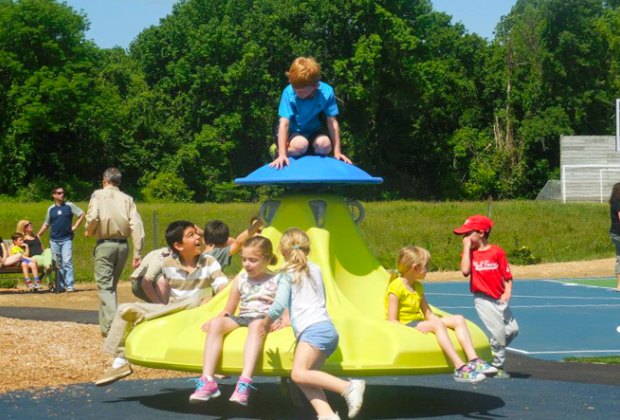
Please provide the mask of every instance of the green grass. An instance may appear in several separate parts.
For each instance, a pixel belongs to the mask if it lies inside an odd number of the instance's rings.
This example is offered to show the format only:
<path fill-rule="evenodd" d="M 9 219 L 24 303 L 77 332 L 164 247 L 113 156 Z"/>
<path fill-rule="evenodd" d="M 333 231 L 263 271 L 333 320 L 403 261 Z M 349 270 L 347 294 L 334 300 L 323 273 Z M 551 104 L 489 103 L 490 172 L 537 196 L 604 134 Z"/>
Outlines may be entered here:
<path fill-rule="evenodd" d="M 524 263 L 510 256 L 515 250 L 525 246 L 540 262 L 555 262 L 585 260 L 611 257 L 615 254 L 608 233 L 609 226 L 608 205 L 595 203 L 575 203 L 565 204 L 530 201 L 505 201 L 492 203 L 490 216 L 495 223 L 490 240 L 504 248 L 509 254 L 509 261 L 514 264 Z M 397 250 L 408 244 L 415 244 L 428 248 L 432 255 L 432 270 L 454 270 L 459 266 L 462 239 L 452 233 L 452 229 L 462 224 L 466 217 L 473 214 L 487 214 L 488 202 L 447 202 L 437 203 L 396 201 L 366 204 L 366 218 L 362 226 L 362 232 L 373 253 L 384 264 L 393 265 Z"/>
<path fill-rule="evenodd" d="M 510 257 L 512 251 L 525 246 L 530 254 L 542 262 L 556 262 L 608 258 L 614 255 L 612 244 L 608 236 L 608 205 L 595 203 L 575 203 L 565 204 L 529 201 L 506 201 L 493 203 L 490 210 L 495 223 L 490 241 L 501 246 L 509 253 L 509 260 L 514 264 L 523 262 Z M 469 214 L 487 214 L 488 202 L 422 202 L 394 201 L 365 203 L 366 217 L 360 226 L 360 230 L 372 253 L 387 267 L 392 267 L 398 250 L 405 245 L 416 244 L 427 248 L 432 252 L 432 270 L 457 270 L 460 259 L 461 238 L 452 234 L 452 229 L 460 225 Z M 165 244 L 164 231 L 169 222 L 180 219 L 189 219 L 202 226 L 210 219 L 218 218 L 228 223 L 233 236 L 247 227 L 250 217 L 258 212 L 260 203 L 200 204 L 148 204 L 138 203 L 138 209 L 144 221 L 146 232 L 146 252 Z M 9 238 L 19 219 L 26 218 L 33 221 L 36 229 L 40 228 L 48 202 L 42 203 L 0 203 L 0 236 Z M 83 225 L 78 231 L 74 243 L 74 260 L 77 282 L 92 281 L 93 274 L 92 251 L 95 244 L 93 239 L 83 238 Z M 233 259 L 233 265 L 226 271 L 230 274 L 237 272 L 240 266 L 238 259 Z M 158 221 L 157 240 L 155 244 L 154 223 L 155 214 Z M 131 271 L 128 264 L 122 278 L 127 279 Z M 84 211 L 88 207 L 86 202 L 77 203 Z M 47 234 L 43 239 L 47 245 L 48 239 Z"/>
<path fill-rule="evenodd" d="M 610 356 L 608 357 L 588 357 L 580 358 L 572 357 L 566 358 L 562 361 L 568 362 L 581 363 L 594 363 L 603 364 L 616 365 L 620 365 L 620 356 Z"/>

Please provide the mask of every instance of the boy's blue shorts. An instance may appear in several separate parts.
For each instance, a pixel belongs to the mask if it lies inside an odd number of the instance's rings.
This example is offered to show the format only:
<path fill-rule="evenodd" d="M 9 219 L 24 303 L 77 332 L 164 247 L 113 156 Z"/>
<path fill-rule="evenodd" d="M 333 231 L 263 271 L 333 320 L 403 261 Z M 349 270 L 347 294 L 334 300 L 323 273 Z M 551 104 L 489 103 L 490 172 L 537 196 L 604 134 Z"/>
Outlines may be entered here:
<path fill-rule="evenodd" d="M 331 321 L 321 321 L 306 328 L 300 335 L 297 342 L 305 342 L 317 349 L 325 353 L 328 358 L 337 348 L 339 340 L 339 336 L 337 331 Z"/>

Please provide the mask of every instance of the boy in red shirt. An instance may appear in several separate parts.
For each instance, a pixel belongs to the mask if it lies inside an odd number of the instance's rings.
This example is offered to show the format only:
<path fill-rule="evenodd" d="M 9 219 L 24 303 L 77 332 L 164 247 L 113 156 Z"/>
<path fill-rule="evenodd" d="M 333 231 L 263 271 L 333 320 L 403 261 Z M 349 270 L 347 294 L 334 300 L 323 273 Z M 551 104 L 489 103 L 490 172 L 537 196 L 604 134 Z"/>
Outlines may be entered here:
<path fill-rule="evenodd" d="M 519 331 L 518 324 L 511 312 L 509 305 L 512 289 L 512 276 L 504 250 L 498 246 L 489 244 L 488 240 L 493 224 L 493 220 L 481 215 L 475 215 L 468 218 L 463 225 L 452 232 L 458 235 L 463 235 L 463 250 L 461 260 L 461 270 L 464 276 L 470 276 L 470 289 L 474 296 L 474 304 L 479 317 L 491 335 L 490 343 L 493 356 L 492 365 L 499 369 L 496 378 L 510 378 L 509 374 L 503 369 L 506 357 L 506 348 L 517 335 Z"/>

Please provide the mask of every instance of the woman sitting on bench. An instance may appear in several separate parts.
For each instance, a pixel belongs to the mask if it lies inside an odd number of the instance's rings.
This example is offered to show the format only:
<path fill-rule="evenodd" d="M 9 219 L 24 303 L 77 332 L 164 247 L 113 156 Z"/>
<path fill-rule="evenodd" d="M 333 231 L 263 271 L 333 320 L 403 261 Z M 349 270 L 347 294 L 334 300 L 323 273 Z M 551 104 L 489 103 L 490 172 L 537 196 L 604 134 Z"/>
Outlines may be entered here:
<path fill-rule="evenodd" d="M 25 220 L 20 220 L 17 225 L 16 231 L 24 236 L 24 243 L 28 245 L 30 257 L 31 257 L 36 261 L 38 266 L 44 268 L 44 272 L 49 274 L 52 268 L 52 252 L 50 248 L 45 248 L 40 239 L 37 235 L 33 233 L 33 227 L 32 222 Z"/>

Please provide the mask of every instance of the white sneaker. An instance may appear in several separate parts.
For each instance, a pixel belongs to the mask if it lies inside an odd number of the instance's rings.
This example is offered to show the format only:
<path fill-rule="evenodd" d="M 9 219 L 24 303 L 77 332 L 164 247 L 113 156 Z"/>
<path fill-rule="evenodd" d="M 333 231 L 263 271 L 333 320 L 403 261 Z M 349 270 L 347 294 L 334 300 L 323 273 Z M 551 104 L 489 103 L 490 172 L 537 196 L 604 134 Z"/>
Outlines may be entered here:
<path fill-rule="evenodd" d="M 354 418 L 358 414 L 362 406 L 366 383 L 364 380 L 350 380 L 350 384 L 342 396 L 345 398 L 348 408 L 348 418 Z"/>

